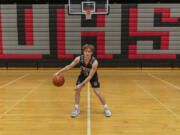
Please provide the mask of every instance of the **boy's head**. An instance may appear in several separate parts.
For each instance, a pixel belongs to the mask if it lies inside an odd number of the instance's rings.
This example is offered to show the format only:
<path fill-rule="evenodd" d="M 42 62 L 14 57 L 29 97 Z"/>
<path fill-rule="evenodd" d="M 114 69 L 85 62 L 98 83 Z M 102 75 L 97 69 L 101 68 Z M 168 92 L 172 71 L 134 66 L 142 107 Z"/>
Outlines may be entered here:
<path fill-rule="evenodd" d="M 87 44 L 83 45 L 82 49 L 83 47 L 83 52 L 86 57 L 91 57 L 93 55 L 94 51 L 94 46 L 90 44 Z"/>

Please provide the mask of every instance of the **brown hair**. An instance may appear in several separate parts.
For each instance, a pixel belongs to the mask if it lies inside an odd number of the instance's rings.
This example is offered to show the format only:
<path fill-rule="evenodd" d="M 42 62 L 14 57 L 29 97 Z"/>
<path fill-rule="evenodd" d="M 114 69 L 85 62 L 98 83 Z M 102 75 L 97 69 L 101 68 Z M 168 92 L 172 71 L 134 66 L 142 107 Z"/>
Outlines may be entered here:
<path fill-rule="evenodd" d="M 82 49 L 83 47 L 83 51 L 88 48 L 94 53 L 94 46 L 91 44 L 87 44 L 83 45 Z"/>

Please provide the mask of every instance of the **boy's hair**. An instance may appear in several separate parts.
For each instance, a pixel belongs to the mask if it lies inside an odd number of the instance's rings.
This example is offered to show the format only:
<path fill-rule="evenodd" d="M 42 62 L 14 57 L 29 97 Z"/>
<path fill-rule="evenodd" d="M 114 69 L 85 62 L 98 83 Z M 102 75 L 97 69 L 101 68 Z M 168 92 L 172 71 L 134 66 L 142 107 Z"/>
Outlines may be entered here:
<path fill-rule="evenodd" d="M 91 44 L 85 44 L 85 46 L 84 44 L 82 48 L 83 50 L 83 51 L 88 48 L 94 53 L 94 46 Z"/>

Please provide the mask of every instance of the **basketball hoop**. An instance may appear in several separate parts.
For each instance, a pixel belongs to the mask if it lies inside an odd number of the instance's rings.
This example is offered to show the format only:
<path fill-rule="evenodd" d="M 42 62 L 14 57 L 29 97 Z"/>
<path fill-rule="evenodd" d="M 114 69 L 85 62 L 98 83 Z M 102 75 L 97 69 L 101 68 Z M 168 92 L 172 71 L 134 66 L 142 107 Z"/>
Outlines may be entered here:
<path fill-rule="evenodd" d="M 92 17 L 92 12 L 95 10 L 93 9 L 84 9 L 84 11 L 86 14 L 85 13 L 86 17 L 86 20 L 90 20 Z"/>
<path fill-rule="evenodd" d="M 87 20 L 91 19 L 93 13 L 94 16 L 95 15 L 108 15 L 109 13 L 109 0 L 68 0 L 68 15 L 85 15 L 85 19 Z M 97 10 L 99 9 L 102 9 L 102 11 Z M 89 10 L 91 11 L 88 11 Z"/>

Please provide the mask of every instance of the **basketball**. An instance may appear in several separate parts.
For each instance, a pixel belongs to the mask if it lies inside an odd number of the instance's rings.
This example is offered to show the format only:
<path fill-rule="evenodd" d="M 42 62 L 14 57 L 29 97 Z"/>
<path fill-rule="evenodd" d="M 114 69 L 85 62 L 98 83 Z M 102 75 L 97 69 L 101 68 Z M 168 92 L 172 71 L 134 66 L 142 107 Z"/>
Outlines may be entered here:
<path fill-rule="evenodd" d="M 65 80 L 64 81 L 64 77 L 60 75 L 57 75 L 53 77 L 53 84 L 58 87 L 62 86 L 63 85 Z"/>

